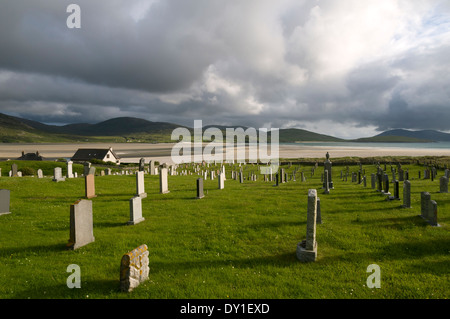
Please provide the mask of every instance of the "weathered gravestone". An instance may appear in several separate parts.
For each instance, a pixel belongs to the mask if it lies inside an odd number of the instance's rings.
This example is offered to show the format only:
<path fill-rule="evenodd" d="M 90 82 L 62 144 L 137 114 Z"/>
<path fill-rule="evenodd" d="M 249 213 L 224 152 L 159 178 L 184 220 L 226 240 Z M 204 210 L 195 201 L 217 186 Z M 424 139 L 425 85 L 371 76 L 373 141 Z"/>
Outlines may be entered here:
<path fill-rule="evenodd" d="M 403 208 L 411 208 L 411 185 L 410 181 L 406 180 L 405 180 L 403 184 Z"/>
<path fill-rule="evenodd" d="M 79 200 L 70 206 L 70 237 L 69 242 L 67 245 L 68 249 L 74 250 L 95 241 L 93 233 L 93 219 L 92 200 Z"/>
<path fill-rule="evenodd" d="M 130 212 L 130 220 L 126 223 L 129 225 L 134 225 L 139 223 L 145 220 L 146 219 L 142 217 L 142 197 L 138 196 L 134 196 L 136 197 L 131 198 L 129 202 Z"/>
<path fill-rule="evenodd" d="M 0 189 L 0 215 L 3 215 L 10 214 L 10 190 L 4 189 Z"/>
<path fill-rule="evenodd" d="M 167 168 L 163 167 L 160 167 L 160 193 L 163 194 L 169 193 L 168 186 L 168 173 Z"/>
<path fill-rule="evenodd" d="M 202 178 L 198 178 L 197 181 L 197 197 L 195 198 L 200 199 L 204 197 L 203 184 L 203 180 Z"/>
<path fill-rule="evenodd" d="M 91 163 L 89 162 L 84 162 L 83 171 L 83 175 L 85 176 L 89 174 L 90 166 L 91 168 Z"/>
<path fill-rule="evenodd" d="M 448 193 L 448 186 L 449 180 L 446 176 L 442 176 L 441 178 L 440 176 L 440 193 Z"/>
<path fill-rule="evenodd" d="M 438 224 L 437 217 L 437 203 L 433 200 L 431 200 L 431 195 L 427 192 L 421 192 L 421 214 L 420 216 L 425 220 L 432 226 L 441 226 Z"/>
<path fill-rule="evenodd" d="M 147 245 L 144 244 L 129 252 L 124 255 L 121 260 L 120 271 L 120 287 L 121 291 L 128 292 L 132 291 L 135 288 L 141 283 L 148 279 L 150 270 L 149 265 L 149 260 L 148 256 L 149 254 Z"/>
<path fill-rule="evenodd" d="M 316 260 L 317 256 L 316 228 L 317 210 L 317 191 L 314 189 L 309 189 L 308 192 L 307 222 L 306 239 L 299 243 L 297 246 L 296 257 L 302 262 L 312 262 Z"/>
<path fill-rule="evenodd" d="M 54 176 L 53 181 L 57 182 L 64 181 L 66 180 L 64 179 L 66 178 L 62 177 L 62 168 L 58 167 L 54 168 Z"/>
<path fill-rule="evenodd" d="M 95 191 L 95 176 L 91 174 L 89 174 L 85 176 L 85 197 L 88 199 L 90 199 L 98 196 L 96 194 Z"/>
<path fill-rule="evenodd" d="M 135 173 L 136 177 L 136 194 L 134 195 L 141 197 L 141 198 L 145 198 L 147 197 L 147 193 L 145 192 L 144 175 L 144 171 L 139 171 Z"/>
<path fill-rule="evenodd" d="M 11 172 L 12 172 L 11 176 L 13 177 L 17 176 L 18 169 L 17 164 L 13 163 L 11 166 Z"/>
<path fill-rule="evenodd" d="M 323 184 L 325 189 L 323 193 L 325 194 L 329 194 L 330 192 L 328 179 L 329 177 L 328 171 L 326 170 L 325 169 L 324 176 L 324 182 Z"/>
<path fill-rule="evenodd" d="M 327 172 L 328 176 L 327 183 L 328 181 L 328 189 L 334 189 L 332 178 L 332 163 L 329 159 L 329 154 L 327 151 L 326 156 L 326 160 L 324 163 L 324 172 Z M 322 188 L 325 189 L 326 189 L 325 184 L 324 184 Z"/>
<path fill-rule="evenodd" d="M 145 159 L 143 158 L 141 158 L 139 162 L 139 171 L 143 171 L 142 172 L 145 170 Z"/>
<path fill-rule="evenodd" d="M 43 173 L 42 169 L 38 169 L 37 172 L 37 177 L 39 178 L 43 178 Z"/>

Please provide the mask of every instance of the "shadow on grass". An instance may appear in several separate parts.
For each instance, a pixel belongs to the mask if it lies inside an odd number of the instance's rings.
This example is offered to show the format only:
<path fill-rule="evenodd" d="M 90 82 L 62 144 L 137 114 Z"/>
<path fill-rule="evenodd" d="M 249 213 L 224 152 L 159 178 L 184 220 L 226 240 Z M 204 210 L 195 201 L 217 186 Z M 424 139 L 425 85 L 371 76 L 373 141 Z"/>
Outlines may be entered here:
<path fill-rule="evenodd" d="M 35 252 L 44 253 L 51 253 L 58 252 L 67 251 L 67 245 L 66 247 L 67 242 L 60 242 L 62 243 L 47 245 L 40 245 L 23 247 L 5 248 L 0 248 L 0 256 L 5 256 L 7 257 L 13 255 L 19 255 L 23 253 Z"/>

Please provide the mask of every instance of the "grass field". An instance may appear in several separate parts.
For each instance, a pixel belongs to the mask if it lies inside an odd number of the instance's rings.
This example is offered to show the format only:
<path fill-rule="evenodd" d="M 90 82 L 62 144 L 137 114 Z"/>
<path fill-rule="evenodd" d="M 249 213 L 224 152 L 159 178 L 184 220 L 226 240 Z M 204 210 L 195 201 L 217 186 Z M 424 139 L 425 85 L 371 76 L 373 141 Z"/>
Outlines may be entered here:
<path fill-rule="evenodd" d="M 274 182 L 264 182 L 261 176 L 256 182 L 246 181 L 242 184 L 231 179 L 231 169 L 228 165 L 224 190 L 217 189 L 217 179 L 204 181 L 205 198 L 196 200 L 196 176 L 169 176 L 169 194 L 159 194 L 159 177 L 145 175 L 145 185 L 148 196 L 142 201 L 144 222 L 133 226 L 125 225 L 129 219 L 129 200 L 135 193 L 135 176 L 97 176 L 95 181 L 97 197 L 93 199 L 94 233 L 95 241 L 75 251 L 66 250 L 69 234 L 69 209 L 71 204 L 84 196 L 84 178 L 79 178 L 57 183 L 48 178 L 22 177 L 6 177 L 9 163 L 3 162 L 0 188 L 11 190 L 11 214 L 0 216 L 0 299 L 55 298 L 95 299 L 100 298 L 208 299 L 247 298 L 251 299 L 366 298 L 448 298 L 450 294 L 450 232 L 450 194 L 439 193 L 439 180 L 418 180 L 418 171 L 424 167 L 407 164 L 412 185 L 412 209 L 401 208 L 402 201 L 389 201 L 370 187 L 370 174 L 376 171 L 375 165 L 365 165 L 368 187 L 340 179 L 340 167 L 333 167 L 334 188 L 329 195 L 323 194 L 321 180 L 322 167 L 311 177 L 311 166 L 301 167 L 297 172 L 297 180 L 274 187 Z M 150 252 L 150 279 L 130 293 L 119 292 L 119 270 L 122 255 L 142 244 L 147 244 Z M 307 191 L 316 188 L 321 201 L 322 224 L 317 225 L 318 259 L 313 263 L 300 263 L 296 258 L 296 246 L 306 235 Z M 420 216 L 420 191 L 428 191 L 438 204 L 438 220 L 441 227 L 431 227 Z M 69 289 L 66 284 L 69 264 L 78 264 L 81 270 L 81 289 Z M 366 281 L 368 276 L 367 267 L 375 263 L 381 268 L 381 288 L 367 288 Z M 305 172 L 308 181 L 300 182 L 300 170 Z M 246 165 L 245 176 L 257 166 Z M 54 163 L 48 164 L 46 176 L 51 174 Z M 358 172 L 356 166 L 350 166 L 350 172 Z M 286 167 L 290 174 L 296 166 Z M 438 170 L 438 178 L 444 174 L 443 170 Z M 402 199 L 402 182 L 399 193 Z"/>

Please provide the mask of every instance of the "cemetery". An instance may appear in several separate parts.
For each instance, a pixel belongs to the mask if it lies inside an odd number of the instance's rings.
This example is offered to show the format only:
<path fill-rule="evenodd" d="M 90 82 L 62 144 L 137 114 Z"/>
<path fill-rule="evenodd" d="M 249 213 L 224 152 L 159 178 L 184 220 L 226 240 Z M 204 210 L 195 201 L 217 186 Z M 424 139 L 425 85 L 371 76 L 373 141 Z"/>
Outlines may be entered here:
<path fill-rule="evenodd" d="M 0 299 L 66 298 L 75 299 L 178 299 L 209 298 L 218 299 L 253 298 L 282 299 L 377 298 L 449 298 L 450 197 L 448 190 L 448 164 L 407 163 L 400 166 L 394 162 L 357 161 L 344 165 L 328 153 L 313 163 L 300 163 L 294 159 L 283 160 L 278 170 L 263 176 L 260 165 L 248 163 L 195 163 L 171 165 L 151 162 L 108 168 L 92 164 L 39 161 L 0 161 Z M 377 264 L 381 270 L 381 289 L 367 287 L 367 266 Z M 81 288 L 71 288 L 66 285 L 68 264 L 80 266 Z"/>

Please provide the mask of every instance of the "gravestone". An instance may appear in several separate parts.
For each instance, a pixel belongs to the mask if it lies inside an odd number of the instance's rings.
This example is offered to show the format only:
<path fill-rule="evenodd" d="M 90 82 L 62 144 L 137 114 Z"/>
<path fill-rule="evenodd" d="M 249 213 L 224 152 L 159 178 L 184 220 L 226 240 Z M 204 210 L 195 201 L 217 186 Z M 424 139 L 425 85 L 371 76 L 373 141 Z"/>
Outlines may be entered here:
<path fill-rule="evenodd" d="M 139 171 L 135 173 L 136 177 L 136 192 L 135 196 L 138 196 L 142 198 L 146 198 L 147 197 L 147 193 L 145 192 L 144 175 L 144 171 Z"/>
<path fill-rule="evenodd" d="M 388 199 L 391 200 L 400 200 L 399 193 L 399 182 L 398 180 L 394 180 L 394 196 L 389 196 Z"/>
<path fill-rule="evenodd" d="M 143 158 L 141 158 L 139 162 L 139 171 L 140 171 L 144 172 L 145 168 L 145 159 Z"/>
<path fill-rule="evenodd" d="M 204 197 L 203 184 L 203 180 L 202 178 L 198 178 L 197 181 L 197 197 L 195 198 L 200 199 Z"/>
<path fill-rule="evenodd" d="M 17 176 L 18 169 L 17 164 L 13 163 L 11 166 L 11 170 L 12 172 L 11 176 L 13 177 Z"/>
<path fill-rule="evenodd" d="M 429 207 L 431 200 L 431 196 L 429 192 L 421 192 L 421 217 L 427 220 L 428 219 L 428 215 Z"/>
<path fill-rule="evenodd" d="M 149 174 L 151 175 L 155 175 L 155 168 L 154 161 L 150 160 L 149 163 Z"/>
<path fill-rule="evenodd" d="M 328 184 L 328 189 L 334 189 L 332 178 L 332 163 L 329 159 L 329 154 L 327 151 L 326 156 L 326 160 L 324 163 L 324 172 L 326 171 L 328 175 L 328 180 L 327 178 Z M 322 188 L 326 189 L 325 185 L 324 184 Z"/>
<path fill-rule="evenodd" d="M 376 187 L 376 178 L 374 173 L 372 173 L 371 176 L 371 185 L 372 189 L 375 189 Z"/>
<path fill-rule="evenodd" d="M 55 167 L 54 170 L 54 176 L 53 181 L 57 182 L 64 181 L 66 180 L 64 179 L 66 178 L 62 177 L 62 169 L 59 167 Z"/>
<path fill-rule="evenodd" d="M 129 252 L 124 255 L 121 260 L 120 271 L 120 287 L 121 291 L 128 292 L 132 291 L 135 288 L 141 283 L 148 279 L 150 270 L 149 265 L 149 260 L 148 256 L 149 254 L 147 245 L 144 244 Z"/>
<path fill-rule="evenodd" d="M 70 237 L 69 242 L 67 245 L 68 249 L 74 250 L 95 241 L 93 233 L 93 219 L 92 200 L 79 200 L 70 206 Z"/>
<path fill-rule="evenodd" d="M 446 176 L 442 176 L 440 179 L 440 193 L 448 193 L 448 186 L 449 180 Z"/>
<path fill-rule="evenodd" d="M 224 189 L 224 185 L 225 175 L 222 171 L 218 176 L 218 188 L 220 189 Z"/>
<path fill-rule="evenodd" d="M 321 213 L 320 203 L 320 199 L 321 198 L 317 197 L 317 213 L 316 224 L 322 224 Z"/>
<path fill-rule="evenodd" d="M 406 180 L 403 183 L 403 208 L 411 208 L 411 185 L 410 181 Z"/>
<path fill-rule="evenodd" d="M 325 169 L 324 176 L 324 182 L 323 184 L 325 188 L 324 193 L 325 194 L 329 194 L 330 192 L 328 179 L 329 177 L 328 171 L 326 170 Z"/>
<path fill-rule="evenodd" d="M 42 169 L 38 169 L 37 172 L 37 177 L 39 178 L 43 178 L 43 173 Z"/>
<path fill-rule="evenodd" d="M 364 174 L 363 179 L 363 186 L 366 187 L 367 187 L 367 184 L 366 177 Z"/>
<path fill-rule="evenodd" d="M 96 194 L 95 191 L 95 176 L 91 174 L 89 174 L 85 176 L 85 197 L 88 199 L 90 199 L 98 196 Z"/>
<path fill-rule="evenodd" d="M 89 174 L 89 170 L 91 166 L 91 163 L 89 162 L 84 162 L 83 171 L 83 175 L 86 176 Z"/>
<path fill-rule="evenodd" d="M 136 196 L 132 198 L 131 198 L 129 202 L 130 212 L 130 220 L 126 223 L 129 225 L 134 225 L 139 223 L 145 220 L 146 219 L 142 217 L 142 199 L 140 196 Z"/>
<path fill-rule="evenodd" d="M 90 167 L 88 173 L 88 175 L 95 175 L 96 171 L 96 168 L 94 167 Z"/>
<path fill-rule="evenodd" d="M 241 171 L 239 174 L 239 179 L 240 183 L 243 183 L 243 174 Z"/>
<path fill-rule="evenodd" d="M 160 193 L 163 194 L 169 193 L 168 186 L 168 173 L 167 168 L 163 167 L 161 167 L 160 170 Z"/>
<path fill-rule="evenodd" d="M 431 201 L 429 207 L 428 217 L 428 221 L 431 226 L 441 226 L 438 224 L 438 220 L 437 215 L 438 214 L 437 209 L 437 205 L 436 201 L 432 200 Z"/>
<path fill-rule="evenodd" d="M 4 189 L 0 189 L 0 215 L 3 215 L 10 214 L 10 190 Z"/>
<path fill-rule="evenodd" d="M 383 194 L 386 195 L 391 195 L 391 193 L 389 191 L 389 179 L 388 174 L 384 174 L 384 187 Z"/>
<path fill-rule="evenodd" d="M 297 246 L 296 257 L 302 262 L 312 262 L 316 260 L 317 256 L 316 228 L 317 210 L 317 191 L 314 189 L 309 189 L 308 192 L 307 220 L 306 239 L 299 243 Z"/>
<path fill-rule="evenodd" d="M 67 178 L 74 178 L 72 165 L 73 163 L 72 161 L 68 161 L 67 164 Z"/>

